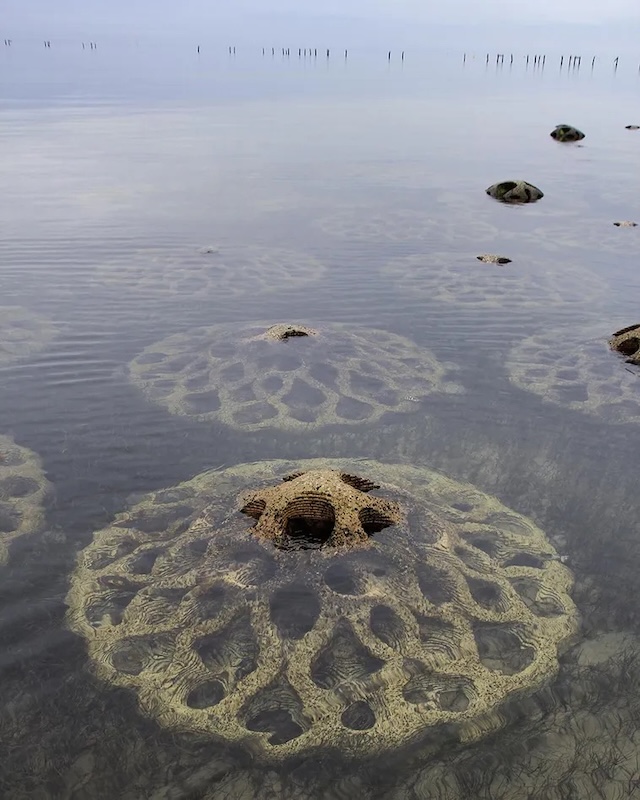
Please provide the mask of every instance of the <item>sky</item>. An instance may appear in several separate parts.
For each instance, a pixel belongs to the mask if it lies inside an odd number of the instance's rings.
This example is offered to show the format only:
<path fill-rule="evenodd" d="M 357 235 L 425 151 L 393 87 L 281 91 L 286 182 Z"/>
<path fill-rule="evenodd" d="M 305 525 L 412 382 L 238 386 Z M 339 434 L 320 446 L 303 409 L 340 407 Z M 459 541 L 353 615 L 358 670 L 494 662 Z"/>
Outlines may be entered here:
<path fill-rule="evenodd" d="M 0 0 L 0 28 L 5 36 L 30 36 L 75 35 L 97 38 L 101 35 L 125 34 L 136 36 L 154 33 L 195 36 L 204 31 L 235 37 L 292 39 L 297 38 L 336 40 L 336 45 L 386 37 L 395 42 L 418 42 L 437 26 L 451 26 L 489 36 L 518 29 L 546 30 L 551 38 L 568 30 L 583 31 L 585 36 L 614 43 L 617 37 L 630 41 L 640 38 L 640 0 L 485 0 L 448 0 L 438 4 L 423 0 L 54 0 Z"/>

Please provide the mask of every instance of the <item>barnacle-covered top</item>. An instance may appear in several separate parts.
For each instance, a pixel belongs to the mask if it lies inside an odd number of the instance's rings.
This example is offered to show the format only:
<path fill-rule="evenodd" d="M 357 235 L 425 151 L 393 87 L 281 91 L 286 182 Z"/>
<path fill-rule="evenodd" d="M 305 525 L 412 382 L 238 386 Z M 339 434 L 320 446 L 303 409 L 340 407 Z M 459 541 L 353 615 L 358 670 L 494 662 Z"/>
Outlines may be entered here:
<path fill-rule="evenodd" d="M 93 542 L 81 553 L 68 598 L 70 625 L 86 638 L 91 662 L 101 679 L 136 691 L 142 709 L 165 726 L 204 733 L 245 746 L 264 760 L 277 760 L 313 749 L 337 747 L 347 756 L 368 756 L 416 741 L 435 726 L 445 724 L 466 741 L 479 738 L 501 725 L 500 703 L 549 681 L 557 669 L 558 653 L 576 631 L 576 611 L 569 594 L 573 579 L 540 529 L 490 496 L 424 468 L 358 461 L 317 459 L 299 462 L 264 462 L 204 473 L 185 483 L 148 495 L 94 536 Z"/>

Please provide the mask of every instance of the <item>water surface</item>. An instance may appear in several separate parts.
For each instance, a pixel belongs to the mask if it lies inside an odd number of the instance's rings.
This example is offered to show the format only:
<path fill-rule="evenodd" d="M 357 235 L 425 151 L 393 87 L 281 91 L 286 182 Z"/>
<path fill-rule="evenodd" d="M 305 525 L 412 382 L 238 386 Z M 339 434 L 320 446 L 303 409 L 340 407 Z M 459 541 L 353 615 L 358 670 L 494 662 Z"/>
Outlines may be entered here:
<path fill-rule="evenodd" d="M 632 70 L 560 70 L 556 59 L 537 70 L 518 56 L 512 68 L 451 55 L 397 57 L 368 53 L 285 59 L 254 49 L 233 55 L 147 44 L 82 49 L 70 44 L 44 51 L 15 43 L 2 51 L 0 302 L 39 313 L 55 324 L 59 335 L 36 354 L 0 367 L 1 431 L 39 454 L 56 492 L 45 538 L 15 543 L 0 589 L 3 742 L 0 775 L 3 796 L 15 798 L 378 797 L 390 798 L 635 797 L 640 781 L 637 757 L 637 578 L 640 561 L 636 476 L 639 425 L 628 415 L 582 413 L 521 389 L 508 379 L 508 354 L 527 337 L 558 328 L 568 349 L 595 322 L 609 332 L 637 321 L 639 229 L 615 229 L 613 221 L 638 218 L 636 179 L 640 166 L 640 133 L 625 130 L 637 109 L 638 81 Z M 320 457 L 366 458 L 428 466 L 473 483 L 538 522 L 574 571 L 583 629 L 553 683 L 507 718 L 505 730 L 478 744 L 387 754 L 383 768 L 342 763 L 333 755 L 279 768 L 255 764 L 245 752 L 227 751 L 200 736 L 166 731 L 138 712 L 134 697 L 90 677 L 84 643 L 66 628 L 64 600 L 76 555 L 131 497 L 180 482 L 206 469 L 250 461 Z M 127 379 L 126 364 L 151 343 L 196 326 L 250 324 L 257 320 L 363 325 L 405 336 L 451 367 L 466 392 L 435 397 L 385 424 L 329 426 L 306 432 L 263 429 L 244 433 L 224 425 L 176 416 L 149 401 Z M 294 252 L 323 266 L 290 280 L 269 271 L 206 280 L 217 255 L 247 249 L 263 253 Z M 487 185 L 521 177 L 542 188 L 546 197 L 531 207 L 506 208 L 484 195 Z M 547 134 L 556 124 L 568 122 L 588 133 L 579 145 L 558 145 Z M 475 260 L 484 251 L 507 255 L 513 263 L 499 268 Z M 197 276 L 176 282 L 176 268 L 197 269 Z"/>

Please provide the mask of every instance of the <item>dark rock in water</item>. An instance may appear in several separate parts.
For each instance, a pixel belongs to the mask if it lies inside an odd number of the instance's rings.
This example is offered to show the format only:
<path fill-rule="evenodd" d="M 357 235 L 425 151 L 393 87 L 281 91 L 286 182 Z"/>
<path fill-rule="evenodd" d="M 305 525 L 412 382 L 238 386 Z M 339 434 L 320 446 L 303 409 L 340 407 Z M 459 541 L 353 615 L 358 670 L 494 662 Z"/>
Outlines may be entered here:
<path fill-rule="evenodd" d="M 640 125 L 628 125 L 624 127 L 628 130 L 640 130 Z"/>
<path fill-rule="evenodd" d="M 610 348 L 627 357 L 626 362 L 638 365 L 640 365 L 640 324 L 635 324 L 614 333 L 609 341 Z"/>
<path fill-rule="evenodd" d="M 627 228 L 632 227 L 637 227 L 638 224 L 635 222 L 627 220 L 623 220 L 625 221 L 617 221 L 613 223 L 614 226 L 619 227 L 623 227 Z"/>
<path fill-rule="evenodd" d="M 550 134 L 551 137 L 560 142 L 572 142 L 579 141 L 585 138 L 585 134 L 573 126 L 563 124 L 557 126 Z"/>
<path fill-rule="evenodd" d="M 495 184 L 486 189 L 486 193 L 492 197 L 502 202 L 513 203 L 527 203 L 536 201 L 544 196 L 543 192 L 540 189 L 525 181 L 519 180 L 513 181 L 506 181 Z"/>
<path fill-rule="evenodd" d="M 507 264 L 512 262 L 512 260 L 506 257 L 501 256 L 493 254 L 484 254 L 476 257 L 477 259 L 485 263 L 491 263 L 498 264 L 502 265 Z"/>

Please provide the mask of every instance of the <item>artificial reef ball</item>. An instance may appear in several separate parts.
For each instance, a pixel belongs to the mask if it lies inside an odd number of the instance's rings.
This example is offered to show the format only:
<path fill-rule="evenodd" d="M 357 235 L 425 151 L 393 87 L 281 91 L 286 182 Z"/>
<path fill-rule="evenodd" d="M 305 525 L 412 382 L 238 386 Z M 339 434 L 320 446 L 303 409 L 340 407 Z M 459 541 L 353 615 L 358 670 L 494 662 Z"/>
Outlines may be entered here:
<path fill-rule="evenodd" d="M 266 461 L 206 472 L 188 481 L 148 494 L 94 535 L 93 541 L 80 554 L 67 600 L 69 625 L 85 639 L 93 671 L 105 683 L 134 691 L 143 712 L 163 726 L 246 747 L 258 760 L 273 761 L 335 747 L 346 757 L 374 756 L 420 740 L 442 724 L 464 741 L 479 740 L 505 723 L 499 707 L 508 699 L 514 702 L 553 679 L 560 655 L 577 633 L 577 613 L 570 596 L 573 578 L 547 537 L 533 522 L 471 486 L 422 467 L 346 459 Z"/>
<path fill-rule="evenodd" d="M 351 425 L 377 422 L 385 416 L 415 412 L 431 395 L 461 392 L 463 388 L 449 379 L 451 368 L 438 361 L 433 353 L 400 335 L 382 330 L 354 325 L 329 323 L 310 326 L 293 323 L 255 323 L 204 327 L 173 335 L 148 347 L 134 359 L 129 368 L 130 379 L 153 401 L 165 407 L 172 413 L 205 421 L 219 421 L 234 428 L 251 431 L 266 428 L 305 430 L 330 425 Z"/>

